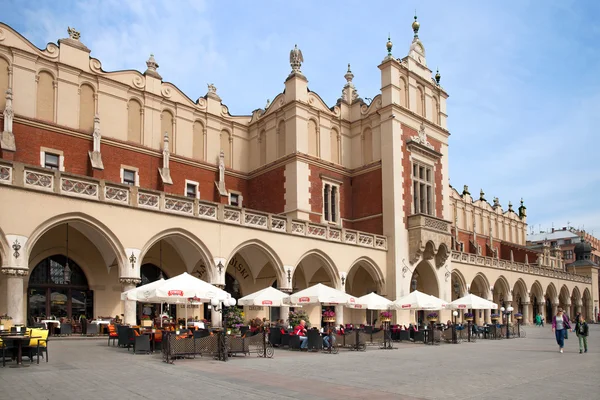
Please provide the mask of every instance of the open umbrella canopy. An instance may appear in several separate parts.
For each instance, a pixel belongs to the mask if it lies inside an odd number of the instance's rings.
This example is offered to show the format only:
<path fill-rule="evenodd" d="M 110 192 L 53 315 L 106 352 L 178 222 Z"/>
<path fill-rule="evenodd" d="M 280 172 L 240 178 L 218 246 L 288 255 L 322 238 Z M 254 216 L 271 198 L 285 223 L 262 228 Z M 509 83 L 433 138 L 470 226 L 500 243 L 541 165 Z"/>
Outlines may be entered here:
<path fill-rule="evenodd" d="M 454 309 L 497 309 L 498 305 L 490 301 L 477 296 L 473 294 L 469 294 L 452 302 L 448 304 L 447 308 Z"/>
<path fill-rule="evenodd" d="M 400 310 L 439 310 L 445 308 L 448 303 L 438 298 L 415 290 L 408 295 L 405 296 L 398 299 L 393 302 L 393 307 Z"/>
<path fill-rule="evenodd" d="M 290 297 L 285 293 L 272 287 L 268 287 L 266 288 L 255 292 L 243 297 L 238 300 L 238 304 L 242 306 L 256 306 L 279 307 L 283 305 L 283 300 Z"/>
<path fill-rule="evenodd" d="M 143 293 L 159 286 L 166 280 L 162 278 L 158 280 L 135 288 L 121 293 L 121 300 L 128 300 L 137 301 L 140 294 L 143 296 Z"/>
<path fill-rule="evenodd" d="M 347 306 L 352 308 L 359 309 L 382 310 L 386 310 L 394 307 L 392 301 L 373 292 L 368 294 L 357 298 L 355 303 L 348 303 Z"/>
<path fill-rule="evenodd" d="M 341 304 L 343 305 L 356 303 L 356 298 L 341 291 L 319 283 L 306 289 L 300 291 L 289 296 L 289 298 L 283 303 L 288 304 L 313 304 L 317 303 L 330 304 Z"/>
<path fill-rule="evenodd" d="M 231 297 L 227 292 L 218 288 L 187 273 L 182 274 L 163 281 L 162 283 L 142 292 L 138 292 L 138 301 L 177 303 L 184 303 L 186 299 L 193 298 L 197 301 L 202 302 L 208 302 L 212 299 L 224 300 Z"/>

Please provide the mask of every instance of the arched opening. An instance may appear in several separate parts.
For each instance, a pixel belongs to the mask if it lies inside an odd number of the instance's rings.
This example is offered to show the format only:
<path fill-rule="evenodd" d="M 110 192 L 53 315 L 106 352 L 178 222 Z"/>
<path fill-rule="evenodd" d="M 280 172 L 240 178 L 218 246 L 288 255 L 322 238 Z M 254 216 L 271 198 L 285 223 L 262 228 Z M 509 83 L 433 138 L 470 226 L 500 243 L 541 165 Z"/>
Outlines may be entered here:
<path fill-rule="evenodd" d="M 558 301 L 558 297 L 556 289 L 553 283 L 550 283 L 546 289 L 545 300 L 545 321 L 551 321 L 554 314 L 554 306 Z"/>
<path fill-rule="evenodd" d="M 365 165 L 370 164 L 373 160 L 373 137 L 371 128 L 366 128 L 363 134 L 363 160 Z"/>
<path fill-rule="evenodd" d="M 508 306 L 507 302 L 512 301 L 511 290 L 510 292 L 510 287 L 506 279 L 501 275 L 496 281 L 493 286 L 493 301 L 497 304 L 499 309 L 502 307 L 507 308 Z"/>
<path fill-rule="evenodd" d="M 28 320 L 29 324 L 35 320 L 41 320 L 53 317 L 60 318 L 77 319 L 82 316 L 89 318 L 94 317 L 94 296 L 89 287 L 87 277 L 81 268 L 76 262 L 62 254 L 55 254 L 40 261 L 33 269 L 30 275 L 27 294 L 28 314 Z"/>
<path fill-rule="evenodd" d="M 529 298 L 527 296 L 527 289 L 525 284 L 523 280 L 519 279 L 515 284 L 513 290 L 513 304 L 514 312 L 517 313 L 526 314 L 523 309 L 527 306 L 525 304 L 529 302 Z"/>
<path fill-rule="evenodd" d="M 319 133 L 316 121 L 311 118 L 308 122 L 308 154 L 312 156 L 319 157 Z"/>
<path fill-rule="evenodd" d="M 292 279 L 292 283 L 293 293 L 315 285 L 319 283 L 335 288 L 339 288 L 338 271 L 332 261 L 322 253 L 317 251 L 313 251 L 305 254 L 296 265 Z M 316 305 L 312 306 L 306 306 L 302 309 L 306 311 L 312 325 L 319 325 L 323 326 L 322 315 L 323 311 L 328 310 L 339 312 L 344 312 L 331 306 L 325 306 Z"/>
<path fill-rule="evenodd" d="M 140 254 L 141 265 L 149 264 L 158 267 L 149 275 L 156 279 L 160 271 L 165 278 L 174 277 L 186 272 L 207 282 L 212 282 L 211 258 L 205 246 L 199 239 L 189 232 L 178 229 L 174 229 L 161 232 L 151 239 L 142 250 Z M 185 309 L 185 305 L 180 304 L 175 308 L 162 307 L 172 319 L 184 318 L 187 312 L 188 318 L 194 318 L 210 320 L 210 313 L 207 309 L 207 304 L 202 307 Z"/>
<path fill-rule="evenodd" d="M 136 286 L 139 287 L 154 282 L 161 279 L 169 279 L 170 277 L 158 266 L 152 263 L 141 264 L 140 273 L 141 282 Z M 138 302 L 137 305 L 136 319 L 139 325 L 141 319 L 145 316 L 149 317 L 153 320 L 159 319 L 161 311 L 161 303 L 148 303 Z M 163 304 L 162 307 L 162 312 L 172 316 L 176 315 L 176 305 Z"/>
<path fill-rule="evenodd" d="M 479 297 L 486 299 L 490 299 L 490 286 L 488 281 L 486 277 L 482 274 L 477 274 L 471 283 L 469 290 L 469 292 Z M 478 326 L 487 321 L 490 311 L 488 310 L 477 310 L 474 313 L 475 321 Z"/>
<path fill-rule="evenodd" d="M 250 241 L 242 244 L 235 249 L 227 264 L 225 282 L 225 290 L 231 294 L 233 298 L 239 299 L 239 298 L 271 286 L 277 288 L 277 284 L 282 276 L 281 273 L 282 269 L 280 261 L 272 249 L 264 243 L 257 241 Z M 254 318 L 267 318 L 270 320 L 276 320 L 282 318 L 287 319 L 287 316 L 281 316 L 281 311 L 279 307 L 244 306 L 245 319 L 248 320 Z"/>
<path fill-rule="evenodd" d="M 284 157 L 286 154 L 286 137 L 285 120 L 284 122 L 283 120 L 279 122 L 278 129 L 278 139 L 277 137 L 278 143 L 277 142 L 278 147 L 278 158 Z"/>
<path fill-rule="evenodd" d="M 78 214 L 70 214 L 57 216 L 38 227 L 30 236 L 26 246 L 26 252 L 29 256 L 28 264 L 32 274 L 28 282 L 27 293 L 28 300 L 27 313 L 28 323 L 32 323 L 34 317 L 47 316 L 52 315 L 78 319 L 82 314 L 89 318 L 104 317 L 113 317 L 122 312 L 120 299 L 111 288 L 119 285 L 119 264 L 124 258 L 124 250 L 110 231 L 100 223 L 87 216 Z"/>
<path fill-rule="evenodd" d="M 381 294 L 383 280 L 381 271 L 369 260 L 359 260 L 351 267 L 345 280 L 345 292 L 357 298 L 368 294 L 372 292 Z M 372 325 L 378 317 L 378 312 L 370 310 L 352 309 L 346 309 L 347 316 L 345 319 L 347 323 Z"/>
<path fill-rule="evenodd" d="M 588 288 L 584 290 L 582 302 L 583 308 L 582 313 L 585 319 L 589 321 L 595 320 L 594 312 L 595 313 L 599 312 L 598 311 L 598 310 L 592 308 L 592 301 L 590 292 Z"/>
<path fill-rule="evenodd" d="M 94 126 L 94 118 L 96 113 L 95 100 L 95 91 L 93 87 L 84 83 L 80 88 L 79 118 L 79 129 L 88 133 L 92 133 Z"/>
<path fill-rule="evenodd" d="M 451 297 L 451 301 L 454 301 L 466 295 L 467 291 L 465 280 L 461 273 L 457 270 L 453 270 L 451 274 L 451 286 L 452 290 Z"/>
<path fill-rule="evenodd" d="M 582 313 L 581 304 L 582 306 L 582 299 L 581 294 L 578 287 L 576 286 L 575 285 L 571 294 L 571 303 L 574 311 L 573 316 L 576 316 L 577 313 Z"/>
<path fill-rule="evenodd" d="M 543 308 L 542 304 L 544 303 L 544 292 L 540 282 L 536 280 L 533 284 L 531 288 L 530 295 L 530 301 L 532 305 L 532 312 L 533 310 L 532 317 L 535 318 L 539 314 L 541 317 L 543 314 Z"/>
<path fill-rule="evenodd" d="M 265 130 L 262 130 L 259 135 L 258 137 L 259 153 L 259 166 L 264 166 L 267 162 L 267 143 L 266 134 Z"/>
<path fill-rule="evenodd" d="M 331 162 L 335 163 L 336 164 L 340 164 L 340 137 L 338 131 L 335 129 L 331 129 L 330 134 L 330 148 Z"/>
<path fill-rule="evenodd" d="M 205 140 L 204 135 L 204 127 L 200 121 L 195 121 L 193 127 L 193 146 L 192 157 L 197 160 L 204 160 L 204 144 Z"/>
<path fill-rule="evenodd" d="M 415 269 L 412 275 L 410 285 L 410 292 L 417 290 L 423 293 L 431 295 L 439 298 L 439 293 L 440 293 L 437 279 L 434 269 L 428 261 L 421 261 Z M 416 321 L 420 327 L 425 320 L 425 311 L 417 311 Z"/>
<path fill-rule="evenodd" d="M 566 285 L 563 285 L 560 290 L 559 297 L 559 305 L 564 311 L 567 316 L 572 319 L 574 315 L 571 309 L 571 297 L 568 289 Z"/>
<path fill-rule="evenodd" d="M 228 131 L 222 130 L 220 134 L 220 151 L 222 151 L 224 155 L 224 161 L 225 167 L 230 168 L 232 167 L 231 154 L 231 136 Z"/>

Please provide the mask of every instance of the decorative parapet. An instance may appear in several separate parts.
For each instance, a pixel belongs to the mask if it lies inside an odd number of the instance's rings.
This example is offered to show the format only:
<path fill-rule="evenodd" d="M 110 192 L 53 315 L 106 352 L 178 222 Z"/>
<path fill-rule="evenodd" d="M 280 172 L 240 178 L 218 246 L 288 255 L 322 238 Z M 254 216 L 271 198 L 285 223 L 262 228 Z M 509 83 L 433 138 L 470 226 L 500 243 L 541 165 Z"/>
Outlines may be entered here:
<path fill-rule="evenodd" d="M 188 217 L 271 231 L 284 234 L 290 234 L 334 242 L 355 245 L 387 251 L 387 240 L 385 236 L 345 229 L 341 227 L 315 223 L 307 221 L 290 219 L 286 217 L 202 200 L 193 200 L 187 197 L 125 185 L 57 171 L 51 171 L 44 168 L 23 165 L 19 163 L 1 162 L 0 167 L 0 183 L 22 188 L 48 192 L 60 195 L 76 197 L 130 207 L 175 214 Z"/>
<path fill-rule="evenodd" d="M 536 264 L 527 264 L 502 260 L 496 258 L 481 256 L 473 254 L 454 251 L 452 254 L 452 261 L 473 265 L 500 269 L 517 272 L 560 279 L 592 284 L 592 279 L 589 277 L 544 267 L 542 267 Z"/>
<path fill-rule="evenodd" d="M 451 243 L 450 222 L 429 215 L 421 214 L 413 214 L 408 217 L 407 221 L 409 244 L 409 252 L 410 262 L 414 264 L 421 259 L 435 259 L 436 266 L 439 268 L 444 265 L 450 253 Z"/>

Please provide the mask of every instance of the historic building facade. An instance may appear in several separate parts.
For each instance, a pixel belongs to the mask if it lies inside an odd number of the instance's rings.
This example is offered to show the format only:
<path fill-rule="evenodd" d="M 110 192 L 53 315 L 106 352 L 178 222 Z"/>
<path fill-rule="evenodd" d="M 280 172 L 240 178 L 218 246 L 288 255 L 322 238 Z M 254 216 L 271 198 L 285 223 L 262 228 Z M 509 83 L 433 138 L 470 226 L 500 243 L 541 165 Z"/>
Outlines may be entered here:
<path fill-rule="evenodd" d="M 18 323 L 35 316 L 108 316 L 123 313 L 127 322 L 136 322 L 136 305 L 120 301 L 119 293 L 141 283 L 188 272 L 241 296 L 270 285 L 292 292 L 320 282 L 358 296 L 375 291 L 393 300 L 416 289 L 450 300 L 468 290 L 501 303 L 513 302 L 534 313 L 538 304 L 562 304 L 587 310 L 593 302 L 592 269 L 572 274 L 550 266 L 540 252 L 523 250 L 526 228 L 525 216 L 482 201 L 473 202 L 467 190 L 460 195 L 448 183 L 447 94 L 441 86 L 439 72 L 432 78 L 415 18 L 409 54 L 401 59 L 392 56 L 393 43 L 388 40 L 387 53 L 379 66 L 382 90 L 369 104 L 359 97 L 349 64 L 341 97 L 332 108 L 311 90 L 301 70 L 303 55 L 297 47 L 290 52 L 290 71 L 283 91 L 264 107 L 247 116 L 232 116 L 211 83 L 206 94 L 193 101 L 172 84 L 162 80 L 157 62 L 151 54 L 144 74 L 133 70 L 104 72 L 100 60 L 91 57 L 78 32 L 69 28 L 69 36 L 40 50 L 8 26 L 0 24 L 0 82 L 2 122 L 0 173 L 0 254 L 3 272 L 0 281 L 0 314 L 6 312 Z M 365 318 L 364 311 L 337 309 L 338 319 L 357 322 Z M 320 308 L 309 309 L 312 321 L 319 320 Z M 415 317 L 407 312 L 398 312 L 399 322 Z M 247 316 L 262 315 L 266 310 L 247 309 Z M 201 308 L 194 313 L 208 318 L 208 311 Z M 219 315 L 213 312 L 210 318 L 218 324 Z"/>

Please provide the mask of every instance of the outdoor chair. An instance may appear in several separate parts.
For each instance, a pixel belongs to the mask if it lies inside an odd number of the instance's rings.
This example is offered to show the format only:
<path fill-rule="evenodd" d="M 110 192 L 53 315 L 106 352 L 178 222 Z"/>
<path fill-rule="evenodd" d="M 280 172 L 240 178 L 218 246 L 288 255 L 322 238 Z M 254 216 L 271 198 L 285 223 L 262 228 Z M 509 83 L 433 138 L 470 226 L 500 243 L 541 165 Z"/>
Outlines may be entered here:
<path fill-rule="evenodd" d="M 47 363 L 49 361 L 48 350 L 48 340 L 49 332 L 47 329 L 33 328 L 30 332 L 31 338 L 27 347 L 23 347 L 23 356 L 27 356 L 32 362 L 33 356 L 37 356 L 37 362 L 39 365 L 39 359 L 40 353 Z"/>
<path fill-rule="evenodd" d="M 86 332 L 87 335 L 98 335 L 99 331 L 98 330 L 98 324 L 87 323 L 87 327 Z"/>
<path fill-rule="evenodd" d="M 373 332 L 373 326 L 365 326 L 364 328 L 364 332 L 367 334 L 372 334 Z"/>
<path fill-rule="evenodd" d="M 323 341 L 320 334 L 318 330 L 317 330 L 312 329 L 307 331 L 307 336 L 308 340 L 307 342 L 307 346 L 309 350 L 321 350 L 323 346 Z"/>
<path fill-rule="evenodd" d="M 288 345 L 290 349 L 295 350 L 300 349 L 301 343 L 300 337 L 297 335 L 288 335 L 289 339 L 289 341 Z"/>
<path fill-rule="evenodd" d="M 113 343 L 113 347 L 115 345 L 118 339 L 118 335 L 117 328 L 115 327 L 116 326 L 111 324 L 109 325 L 108 326 L 108 333 L 109 331 L 108 340 L 108 346 L 110 346 L 110 345 L 111 339 Z"/>
<path fill-rule="evenodd" d="M 424 342 L 424 332 L 420 330 L 421 331 L 415 331 L 414 334 L 414 342 Z"/>
<path fill-rule="evenodd" d="M 278 328 L 274 328 L 270 330 L 269 335 L 269 339 L 270 343 L 274 346 L 280 346 L 282 341 L 282 334 L 280 329 Z"/>
<path fill-rule="evenodd" d="M 5 367 L 6 363 L 6 358 L 7 356 L 12 359 L 13 356 L 16 352 L 16 347 L 13 340 L 7 339 L 9 340 L 4 340 L 0 339 L 0 349 L 2 357 L 2 366 Z"/>
<path fill-rule="evenodd" d="M 73 331 L 73 328 L 71 323 L 62 323 L 59 329 L 60 329 L 60 335 L 62 336 L 67 335 L 72 335 Z"/>
<path fill-rule="evenodd" d="M 135 336 L 133 347 L 133 355 L 137 354 L 142 353 L 150 354 L 150 337 L 151 336 L 142 334 L 143 335 Z"/>
<path fill-rule="evenodd" d="M 409 341 L 410 339 L 410 332 L 406 330 L 400 330 L 398 333 L 398 340 L 401 341 Z"/>
<path fill-rule="evenodd" d="M 249 329 L 249 327 L 247 326 L 241 326 L 240 329 L 240 333 L 243 337 L 246 334 Z"/>
<path fill-rule="evenodd" d="M 289 347 L 290 345 L 290 339 L 291 335 L 289 333 L 285 333 L 281 335 L 281 339 L 280 343 L 281 347 Z"/>

